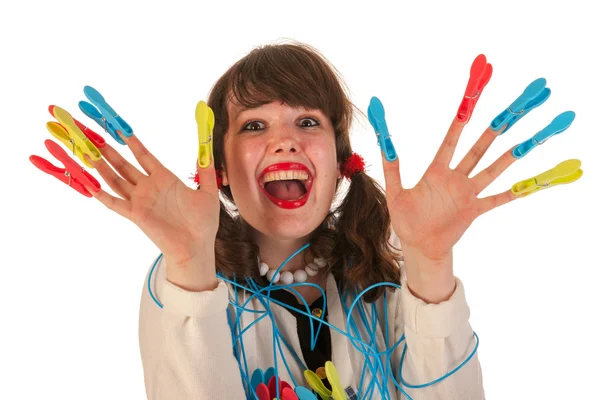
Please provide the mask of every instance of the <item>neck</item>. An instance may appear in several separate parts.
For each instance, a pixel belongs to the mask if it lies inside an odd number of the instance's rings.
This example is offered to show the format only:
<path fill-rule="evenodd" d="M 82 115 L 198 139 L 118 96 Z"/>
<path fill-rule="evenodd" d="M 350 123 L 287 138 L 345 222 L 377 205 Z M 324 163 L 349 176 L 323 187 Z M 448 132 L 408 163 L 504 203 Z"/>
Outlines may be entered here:
<path fill-rule="evenodd" d="M 269 269 L 277 269 L 285 260 L 307 243 L 308 237 L 289 239 L 277 239 L 256 233 L 254 238 L 255 242 L 259 248 L 259 256 L 261 261 L 269 265 Z M 295 256 L 283 267 L 281 271 L 288 271 L 292 272 L 305 267 L 304 256 L 310 249 L 310 247 L 303 250 Z"/>

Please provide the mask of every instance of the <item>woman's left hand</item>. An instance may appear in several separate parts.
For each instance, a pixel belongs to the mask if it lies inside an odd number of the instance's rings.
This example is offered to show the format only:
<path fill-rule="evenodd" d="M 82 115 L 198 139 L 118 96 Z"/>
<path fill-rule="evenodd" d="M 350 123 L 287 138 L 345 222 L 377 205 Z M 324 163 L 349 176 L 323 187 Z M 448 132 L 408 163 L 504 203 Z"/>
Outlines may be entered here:
<path fill-rule="evenodd" d="M 409 287 L 414 294 L 427 302 L 436 303 L 448 299 L 455 289 L 455 283 L 452 268 L 452 249 L 476 218 L 493 209 L 517 198 L 510 189 L 502 193 L 483 198 L 478 198 L 479 194 L 516 160 L 510 149 L 488 167 L 473 177 L 468 177 L 498 135 L 490 128 L 486 129 L 480 138 L 455 169 L 451 169 L 449 165 L 453 156 L 456 146 L 465 124 L 455 118 L 434 159 L 417 185 L 409 189 L 403 187 L 400 176 L 399 160 L 388 162 L 384 156 L 383 163 L 386 188 L 386 195 L 392 226 L 402 245 Z"/>
<path fill-rule="evenodd" d="M 471 178 L 468 177 L 498 135 L 489 127 L 454 170 L 449 165 L 453 156 L 456 146 L 465 124 L 454 119 L 446 136 L 434 159 L 417 185 L 410 189 L 403 188 L 400 176 L 399 159 L 389 162 L 384 159 L 383 164 L 386 187 L 386 196 L 393 228 L 400 240 L 405 251 L 410 250 L 431 261 L 434 266 L 448 259 L 454 246 L 477 217 L 499 206 L 518 198 L 509 189 L 502 193 L 483 198 L 478 198 L 479 194 L 516 160 L 509 149 L 491 165 Z"/>
<path fill-rule="evenodd" d="M 438 302 L 448 298 L 454 292 L 455 282 L 452 270 L 452 249 L 477 217 L 518 197 L 509 189 L 502 193 L 479 199 L 479 194 L 515 161 L 552 136 L 563 131 L 569 127 L 575 116 L 571 111 L 559 115 L 545 128 L 528 141 L 517 145 L 508 150 L 492 164 L 471 178 L 469 176 L 496 138 L 532 109 L 542 104 L 550 94 L 542 77 L 531 83 L 511 107 L 528 107 L 519 113 L 505 111 L 494 119 L 456 168 L 451 169 L 450 164 L 463 129 L 469 120 L 478 97 L 491 75 L 491 65 L 487 64 L 485 56 L 479 55 L 473 63 L 470 81 L 462 103 L 433 161 L 415 187 L 406 190 L 402 185 L 398 158 L 388 133 L 383 106 L 377 98 L 373 98 L 369 110 L 369 119 L 377 134 L 382 151 L 387 203 L 393 228 L 401 243 L 406 267 L 406 273 L 409 286 L 416 295 L 429 302 Z M 537 177 L 544 180 L 557 174 L 556 184 L 573 182 L 581 176 L 582 170 L 574 171 L 580 163 L 576 160 L 570 160 Z M 523 194 L 539 189 L 537 180 L 531 179 L 525 182 Z M 479 93 L 475 97 L 466 94 L 475 90 Z M 535 187 L 528 187 L 532 180 Z M 555 183 L 541 182 L 551 186 Z"/>

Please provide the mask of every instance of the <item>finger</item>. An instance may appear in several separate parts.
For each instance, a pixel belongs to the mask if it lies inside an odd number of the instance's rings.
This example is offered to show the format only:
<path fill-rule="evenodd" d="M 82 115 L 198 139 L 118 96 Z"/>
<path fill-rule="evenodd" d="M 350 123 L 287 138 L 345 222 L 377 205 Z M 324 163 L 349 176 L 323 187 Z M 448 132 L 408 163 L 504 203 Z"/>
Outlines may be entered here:
<path fill-rule="evenodd" d="M 479 216 L 491 210 L 514 200 L 519 198 L 513 194 L 510 189 L 502 193 L 486 197 L 478 200 L 479 204 Z"/>
<path fill-rule="evenodd" d="M 102 178 L 108 185 L 113 191 L 123 198 L 127 200 L 131 199 L 131 193 L 133 190 L 133 184 L 127 181 L 115 173 L 115 172 L 107 163 L 104 159 L 99 160 L 91 162 L 98 172 Z"/>
<path fill-rule="evenodd" d="M 111 195 L 102 189 L 97 192 L 90 192 L 93 196 L 108 208 L 120 215 L 130 220 L 130 203 L 124 200 L 117 197 Z"/>
<path fill-rule="evenodd" d="M 381 149 L 386 190 L 386 198 L 395 198 L 397 194 L 403 190 L 401 180 L 399 166 L 399 159 L 390 135 L 385 117 L 385 110 L 383 104 L 376 96 L 371 98 L 368 110 L 368 117 L 370 124 L 374 127 L 374 132 L 377 138 L 377 142 Z"/>
<path fill-rule="evenodd" d="M 466 123 L 454 118 L 450 127 L 434 159 L 434 163 L 440 163 L 446 166 L 449 166 L 455 151 L 458 142 L 463 130 Z"/>
<path fill-rule="evenodd" d="M 135 185 L 141 179 L 145 176 L 134 166 L 121 156 L 122 155 L 107 143 L 101 150 L 104 159 L 106 159 L 111 166 L 118 172 L 121 177 Z"/>
<path fill-rule="evenodd" d="M 495 162 L 472 178 L 475 188 L 476 195 L 482 191 L 488 186 L 503 172 L 513 163 L 517 160 L 512 154 L 512 148 L 511 148 L 498 158 Z"/>
<path fill-rule="evenodd" d="M 195 110 L 195 118 L 197 123 L 198 133 L 198 156 L 196 166 L 200 187 L 199 185 L 198 190 L 208 193 L 214 194 L 218 194 L 218 190 L 214 163 L 213 148 L 213 130 L 215 124 L 214 113 L 210 107 L 203 101 L 199 101 Z"/>
<path fill-rule="evenodd" d="M 400 171 L 399 164 L 399 159 L 397 158 L 393 161 L 387 161 L 383 156 L 383 165 L 384 177 L 386 189 L 386 196 L 390 199 L 395 198 L 403 189 L 401 181 Z"/>
<path fill-rule="evenodd" d="M 489 127 L 488 127 L 458 165 L 455 169 L 455 171 L 461 173 L 467 177 L 473 170 L 487 151 L 495 139 L 497 138 L 498 134 Z"/>
<path fill-rule="evenodd" d="M 196 162 L 196 170 L 198 175 L 199 185 L 198 190 L 207 193 L 218 194 L 218 190 L 216 178 L 216 174 L 214 166 L 214 160 L 211 154 L 210 164 L 205 168 L 199 166 L 198 162 Z"/>
<path fill-rule="evenodd" d="M 161 163 L 156 159 L 134 134 L 129 137 L 125 137 L 120 131 L 116 131 L 125 142 L 131 150 L 136 159 L 145 171 L 149 175 L 158 168 L 162 167 Z"/>

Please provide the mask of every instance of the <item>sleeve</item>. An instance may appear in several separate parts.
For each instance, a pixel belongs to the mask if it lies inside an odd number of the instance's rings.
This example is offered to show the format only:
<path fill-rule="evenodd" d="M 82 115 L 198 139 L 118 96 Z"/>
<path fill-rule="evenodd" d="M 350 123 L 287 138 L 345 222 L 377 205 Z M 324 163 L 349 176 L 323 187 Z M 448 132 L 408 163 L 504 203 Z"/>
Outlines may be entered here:
<path fill-rule="evenodd" d="M 399 304 L 396 310 L 396 341 L 404 334 L 406 347 L 401 373 L 404 381 L 413 386 L 423 385 L 437 380 L 452 371 L 473 355 L 459 370 L 441 381 L 429 386 L 418 388 L 403 388 L 413 400 L 432 399 L 443 399 L 478 400 L 485 399 L 481 368 L 476 352 L 472 355 L 477 341 L 469 322 L 470 312 L 466 299 L 462 282 L 456 277 L 456 290 L 448 300 L 438 304 L 428 304 L 413 295 L 406 284 L 404 272 Z M 399 366 L 405 344 L 401 344 L 395 351 L 393 356 L 396 371 L 400 374 Z M 402 400 L 408 397 L 398 395 Z"/>
<path fill-rule="evenodd" d="M 228 292 L 226 284 L 220 280 L 217 288 L 211 291 L 199 292 L 189 292 L 167 281 L 163 258 L 159 257 L 147 274 L 141 299 L 139 322 L 139 340 L 146 392 L 148 400 L 182 399 L 246 399 L 237 361 L 233 355 L 231 334 L 227 320 Z"/>

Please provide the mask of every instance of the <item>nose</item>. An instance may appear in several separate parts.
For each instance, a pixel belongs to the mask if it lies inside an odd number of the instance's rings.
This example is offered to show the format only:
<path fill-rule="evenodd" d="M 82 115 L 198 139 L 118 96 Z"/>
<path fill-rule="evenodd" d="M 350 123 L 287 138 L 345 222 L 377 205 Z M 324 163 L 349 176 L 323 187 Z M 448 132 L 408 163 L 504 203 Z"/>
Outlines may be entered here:
<path fill-rule="evenodd" d="M 292 129 L 286 128 L 281 128 L 274 136 L 270 146 L 269 153 L 282 154 L 292 153 L 296 154 L 300 152 L 300 144 L 298 140 L 297 136 Z"/>

